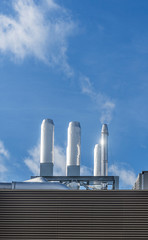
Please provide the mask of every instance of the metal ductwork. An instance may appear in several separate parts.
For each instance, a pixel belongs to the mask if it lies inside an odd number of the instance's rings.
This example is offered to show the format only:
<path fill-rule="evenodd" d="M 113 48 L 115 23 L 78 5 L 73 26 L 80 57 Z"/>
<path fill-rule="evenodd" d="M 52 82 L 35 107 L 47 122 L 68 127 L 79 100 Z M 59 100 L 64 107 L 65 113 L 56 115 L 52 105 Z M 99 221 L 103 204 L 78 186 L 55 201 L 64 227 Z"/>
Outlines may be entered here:
<path fill-rule="evenodd" d="M 7 189 L 12 190 L 16 189 L 21 190 L 35 190 L 33 189 L 40 190 L 67 190 L 69 189 L 66 185 L 54 182 L 53 183 L 43 182 L 14 182 L 10 183 L 0 183 L 0 189 Z"/>

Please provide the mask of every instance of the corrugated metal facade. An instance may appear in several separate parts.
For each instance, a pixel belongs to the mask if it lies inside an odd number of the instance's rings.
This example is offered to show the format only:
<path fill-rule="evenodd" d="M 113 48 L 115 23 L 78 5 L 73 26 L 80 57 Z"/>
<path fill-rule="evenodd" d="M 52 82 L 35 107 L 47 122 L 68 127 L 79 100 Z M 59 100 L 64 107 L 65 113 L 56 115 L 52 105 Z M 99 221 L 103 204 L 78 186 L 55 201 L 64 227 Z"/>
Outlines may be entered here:
<path fill-rule="evenodd" d="M 140 239 L 148 239 L 148 191 L 73 191 L 29 190 L 18 190 L 8 191 L 0 190 L 0 239 L 20 239 L 18 240 L 27 239 L 69 239 L 91 239 L 89 240 L 98 239 Z"/>

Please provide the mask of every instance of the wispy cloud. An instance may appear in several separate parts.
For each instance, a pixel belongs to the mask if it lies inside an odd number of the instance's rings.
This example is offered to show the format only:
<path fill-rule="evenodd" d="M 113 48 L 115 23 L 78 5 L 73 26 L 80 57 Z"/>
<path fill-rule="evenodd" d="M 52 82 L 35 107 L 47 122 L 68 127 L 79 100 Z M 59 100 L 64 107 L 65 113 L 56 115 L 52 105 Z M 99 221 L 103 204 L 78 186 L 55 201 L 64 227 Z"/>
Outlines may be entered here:
<path fill-rule="evenodd" d="M 90 168 L 86 166 L 82 165 L 81 166 L 80 171 L 80 175 L 83 176 L 92 176 L 93 174 L 93 170 Z"/>
<path fill-rule="evenodd" d="M 40 144 L 38 144 L 28 151 L 28 155 L 27 159 L 26 157 L 24 161 L 27 166 L 31 172 L 35 175 L 39 176 L 40 170 L 40 163 L 39 165 L 40 159 Z"/>
<path fill-rule="evenodd" d="M 121 164 L 119 165 L 114 164 L 109 167 L 109 171 L 111 174 L 111 175 L 115 176 L 119 176 L 120 183 L 120 187 L 125 189 L 126 188 L 132 187 L 130 188 L 132 188 L 136 180 L 136 176 L 135 172 L 131 169 L 130 168 L 129 170 L 127 165 L 126 167 Z"/>
<path fill-rule="evenodd" d="M 59 146 L 55 146 L 54 151 L 54 175 L 57 176 L 64 175 L 62 176 L 66 175 L 66 157 L 65 152 L 63 148 Z"/>
<path fill-rule="evenodd" d="M 25 163 L 33 174 L 35 175 L 39 175 L 40 173 L 40 144 L 39 144 L 35 146 L 30 150 L 28 152 L 29 156 L 24 160 Z M 54 149 L 54 174 L 55 176 L 62 175 L 64 176 L 66 173 L 66 158 L 64 150 L 59 146 L 55 146 Z"/>
<path fill-rule="evenodd" d="M 42 61 L 51 66 L 57 65 L 61 69 L 69 76 L 73 73 L 71 68 L 68 63 L 67 58 L 67 51 L 68 45 L 67 40 L 70 35 L 72 35 L 76 26 L 67 10 L 59 5 L 53 0 L 46 0 L 37 2 L 33 0 L 15 0 L 10 3 L 12 3 L 13 15 L 9 16 L 9 15 L 0 14 L 0 50 L 2 54 L 11 54 L 12 59 L 17 59 L 22 60 L 29 56 L 32 56 Z"/>
<path fill-rule="evenodd" d="M 62 147 L 58 146 L 55 146 L 54 149 L 54 176 L 65 176 L 66 174 L 66 156 L 65 151 Z M 25 163 L 31 172 L 35 175 L 39 175 L 40 169 L 40 144 L 39 144 L 35 146 L 30 150 L 28 152 L 29 156 L 24 160 Z M 85 176 L 90 175 L 92 175 L 92 169 L 89 168 L 83 165 L 81 167 L 81 175 Z"/>
<path fill-rule="evenodd" d="M 88 95 L 92 100 L 95 104 L 96 107 L 100 113 L 100 119 L 101 123 L 105 123 L 104 122 L 108 123 L 112 120 L 113 112 L 115 108 L 115 102 L 107 96 L 106 95 L 101 93 L 102 92 L 97 92 L 95 91 L 89 78 L 85 76 L 81 76 L 80 78 L 81 84 L 82 93 Z"/>
<path fill-rule="evenodd" d="M 0 156 L 7 158 L 9 158 L 9 153 L 7 149 L 5 147 L 3 142 L 1 140 L 0 143 Z"/>
<path fill-rule="evenodd" d="M 3 142 L 0 140 L 0 181 L 4 181 L 5 179 L 5 174 L 8 170 L 7 165 L 7 160 L 8 160 L 10 155 L 8 151 L 5 147 Z"/>

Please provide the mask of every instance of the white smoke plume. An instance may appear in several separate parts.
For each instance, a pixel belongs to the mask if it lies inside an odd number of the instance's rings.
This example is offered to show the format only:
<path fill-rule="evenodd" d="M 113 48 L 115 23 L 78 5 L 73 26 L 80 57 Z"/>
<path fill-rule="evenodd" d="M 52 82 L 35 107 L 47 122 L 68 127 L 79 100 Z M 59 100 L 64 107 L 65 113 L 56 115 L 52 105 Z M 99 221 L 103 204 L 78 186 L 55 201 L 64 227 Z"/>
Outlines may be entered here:
<path fill-rule="evenodd" d="M 100 113 L 100 121 L 102 124 L 105 123 L 110 123 L 111 119 L 112 121 L 113 112 L 115 108 L 115 102 L 108 97 L 104 94 L 100 93 L 102 92 L 97 92 L 95 91 L 89 78 L 85 76 L 81 76 L 80 81 L 81 79 L 81 85 L 82 93 L 83 93 L 89 96 L 93 102 L 94 103 L 95 103 L 96 108 Z"/>

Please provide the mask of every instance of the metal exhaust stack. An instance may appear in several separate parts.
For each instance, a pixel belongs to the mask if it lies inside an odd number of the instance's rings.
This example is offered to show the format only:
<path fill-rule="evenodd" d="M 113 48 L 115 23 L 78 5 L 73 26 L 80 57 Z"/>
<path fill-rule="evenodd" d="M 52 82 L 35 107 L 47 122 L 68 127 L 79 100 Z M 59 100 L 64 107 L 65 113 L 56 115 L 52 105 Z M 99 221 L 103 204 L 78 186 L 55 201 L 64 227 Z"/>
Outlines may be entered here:
<path fill-rule="evenodd" d="M 67 152 L 67 156 L 66 171 L 66 175 L 69 176 L 80 176 L 80 159 L 81 141 L 81 130 L 80 123 L 78 122 L 71 122 L 69 123 L 68 132 L 68 137 Z"/>
<path fill-rule="evenodd" d="M 53 176 L 53 171 L 54 155 L 53 157 L 54 151 L 54 125 L 53 120 L 49 119 L 44 119 L 41 125 L 41 140 L 40 157 L 40 176 Z"/>
<path fill-rule="evenodd" d="M 103 124 L 101 134 L 101 175 L 104 176 L 108 176 L 108 134 L 109 136 L 107 124 Z"/>
<path fill-rule="evenodd" d="M 94 150 L 94 176 L 101 176 L 101 145 L 100 144 L 96 144 Z"/>

